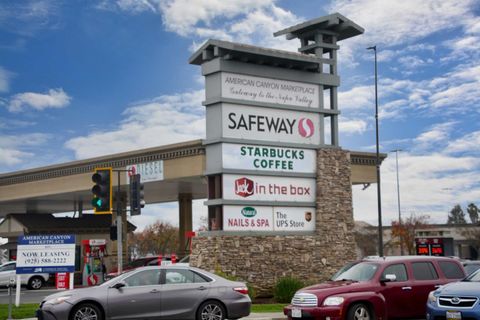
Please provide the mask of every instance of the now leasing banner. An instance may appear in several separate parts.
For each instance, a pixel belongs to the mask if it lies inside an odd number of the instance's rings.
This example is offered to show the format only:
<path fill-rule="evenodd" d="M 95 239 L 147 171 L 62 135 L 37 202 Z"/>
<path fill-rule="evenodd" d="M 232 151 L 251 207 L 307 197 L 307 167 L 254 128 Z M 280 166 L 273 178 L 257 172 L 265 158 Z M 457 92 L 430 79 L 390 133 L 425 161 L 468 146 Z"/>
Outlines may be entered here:
<path fill-rule="evenodd" d="M 16 274 L 71 272 L 75 271 L 75 235 L 29 235 L 27 236 L 18 237 Z"/>
<path fill-rule="evenodd" d="M 260 77 L 235 74 L 223 72 L 221 77 L 222 85 L 222 96 L 226 98 L 237 99 L 283 105 L 289 105 L 310 108 L 319 108 L 319 87 L 318 85 Z"/>
<path fill-rule="evenodd" d="M 222 132 L 224 138 L 230 138 L 272 141 L 290 143 L 319 145 L 320 141 L 320 133 L 319 129 L 320 115 L 316 113 L 302 112 L 288 110 L 247 106 L 222 103 Z"/>
<path fill-rule="evenodd" d="M 315 178 L 303 178 L 285 177 L 267 176 L 245 175 L 223 174 L 223 198 L 227 200 L 262 201 L 281 201 L 304 202 L 315 202 Z"/>
<path fill-rule="evenodd" d="M 291 231 L 315 231 L 315 208 L 311 207 L 284 207 L 262 206 L 248 206 L 226 205 L 223 208 L 223 227 L 225 231 L 280 231 L 284 232 Z"/>
<path fill-rule="evenodd" d="M 316 151 L 308 149 L 289 148 L 266 146 L 239 144 L 234 144 L 224 143 L 222 146 L 222 166 L 226 169 L 238 169 L 266 171 L 281 172 L 310 173 L 316 173 Z"/>

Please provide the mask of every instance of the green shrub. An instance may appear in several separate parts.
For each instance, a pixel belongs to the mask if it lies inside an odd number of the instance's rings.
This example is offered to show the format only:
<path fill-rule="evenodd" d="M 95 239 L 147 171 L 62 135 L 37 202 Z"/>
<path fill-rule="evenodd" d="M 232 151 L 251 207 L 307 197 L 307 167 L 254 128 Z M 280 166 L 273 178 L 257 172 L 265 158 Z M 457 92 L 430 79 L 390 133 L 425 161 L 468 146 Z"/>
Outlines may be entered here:
<path fill-rule="evenodd" d="M 277 303 L 290 303 L 294 295 L 297 291 L 305 286 L 303 282 L 295 278 L 291 277 L 285 277 L 279 279 L 276 284 L 274 290 L 274 298 Z"/>

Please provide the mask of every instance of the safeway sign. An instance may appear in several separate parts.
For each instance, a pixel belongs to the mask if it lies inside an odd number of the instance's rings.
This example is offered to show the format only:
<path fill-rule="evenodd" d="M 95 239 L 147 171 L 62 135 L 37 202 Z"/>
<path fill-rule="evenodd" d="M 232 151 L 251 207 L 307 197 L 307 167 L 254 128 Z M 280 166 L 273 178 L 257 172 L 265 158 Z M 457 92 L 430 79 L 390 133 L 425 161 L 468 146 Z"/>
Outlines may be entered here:
<path fill-rule="evenodd" d="M 42 273 L 75 272 L 75 235 L 28 235 L 18 237 L 16 273 L 19 274 Z"/>
<path fill-rule="evenodd" d="M 221 105 L 222 109 L 222 115 L 223 137 L 241 139 L 270 141 L 301 144 L 309 144 L 318 145 L 320 142 L 320 133 L 319 129 L 320 115 L 315 113 L 302 112 L 269 108 L 235 105 L 225 103 Z"/>

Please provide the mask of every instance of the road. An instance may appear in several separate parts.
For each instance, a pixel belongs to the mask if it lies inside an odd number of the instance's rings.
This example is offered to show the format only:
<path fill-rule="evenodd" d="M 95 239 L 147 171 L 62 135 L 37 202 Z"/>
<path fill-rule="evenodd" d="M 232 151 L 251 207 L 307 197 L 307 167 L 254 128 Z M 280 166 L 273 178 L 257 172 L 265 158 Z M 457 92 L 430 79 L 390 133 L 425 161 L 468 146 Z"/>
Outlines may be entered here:
<path fill-rule="evenodd" d="M 55 288 L 49 288 L 38 290 L 29 290 L 25 288 L 21 288 L 20 302 L 21 304 L 32 303 L 40 303 L 44 297 L 53 293 L 58 292 Z M 0 288 L 0 304 L 8 304 L 9 300 L 8 289 L 4 288 Z M 15 301 L 15 289 L 12 292 L 12 298 L 13 304 Z"/>

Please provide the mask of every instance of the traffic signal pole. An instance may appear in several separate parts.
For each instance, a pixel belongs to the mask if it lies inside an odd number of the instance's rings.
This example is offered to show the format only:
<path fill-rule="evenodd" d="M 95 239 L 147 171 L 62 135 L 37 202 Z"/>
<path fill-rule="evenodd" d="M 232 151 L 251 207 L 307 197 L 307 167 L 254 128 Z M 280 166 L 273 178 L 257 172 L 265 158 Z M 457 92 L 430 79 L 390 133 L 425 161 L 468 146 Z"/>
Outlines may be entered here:
<path fill-rule="evenodd" d="M 95 172 L 92 176 L 92 181 L 96 184 L 92 189 L 93 196 L 92 203 L 94 208 L 94 212 L 98 214 L 107 214 L 116 213 L 116 220 L 117 262 L 117 269 L 119 274 L 123 272 L 123 239 L 127 232 L 124 232 L 123 219 L 126 221 L 126 199 L 124 204 L 121 199 L 121 178 L 120 174 L 124 172 L 135 173 L 131 170 L 114 169 L 110 168 L 95 168 Z M 141 182 L 140 174 L 134 174 L 130 176 L 129 186 L 129 194 L 131 210 L 131 215 L 139 215 L 145 203 L 144 198 L 143 185 Z M 113 194 L 112 181 L 113 179 L 112 172 L 117 172 L 117 188 L 115 204 L 115 208 L 113 208 L 112 198 Z M 122 208 L 125 204 L 125 210 Z"/>
<path fill-rule="evenodd" d="M 117 266 L 118 274 L 121 274 L 123 270 L 123 240 L 122 233 L 123 235 L 122 218 L 122 211 L 120 198 L 121 192 L 120 172 L 125 170 L 115 170 L 117 173 L 117 185 L 116 206 L 116 210 L 117 218 L 116 216 L 117 234 Z"/>

